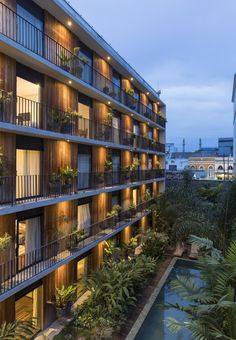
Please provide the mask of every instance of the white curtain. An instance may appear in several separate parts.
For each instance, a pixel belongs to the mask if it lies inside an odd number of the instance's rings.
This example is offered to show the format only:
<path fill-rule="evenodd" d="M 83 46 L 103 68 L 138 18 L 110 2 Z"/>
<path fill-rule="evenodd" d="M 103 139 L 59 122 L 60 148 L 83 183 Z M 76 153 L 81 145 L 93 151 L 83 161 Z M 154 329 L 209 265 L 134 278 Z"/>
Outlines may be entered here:
<path fill-rule="evenodd" d="M 77 226 L 78 230 L 83 229 L 88 229 L 90 227 L 91 223 L 91 218 L 89 204 L 84 204 L 79 206 L 78 207 L 78 222 Z"/>
<path fill-rule="evenodd" d="M 40 217 L 34 217 L 36 218 L 27 219 L 26 221 L 25 242 L 25 249 L 26 261 L 28 265 L 35 261 L 40 259 L 40 254 L 39 250 L 41 246 L 41 228 Z"/>
<path fill-rule="evenodd" d="M 17 198 L 29 197 L 39 195 L 40 191 L 40 179 L 39 175 L 40 175 L 41 152 L 33 150 L 26 150 L 16 149 L 16 169 L 17 173 L 16 190 L 16 194 Z"/>

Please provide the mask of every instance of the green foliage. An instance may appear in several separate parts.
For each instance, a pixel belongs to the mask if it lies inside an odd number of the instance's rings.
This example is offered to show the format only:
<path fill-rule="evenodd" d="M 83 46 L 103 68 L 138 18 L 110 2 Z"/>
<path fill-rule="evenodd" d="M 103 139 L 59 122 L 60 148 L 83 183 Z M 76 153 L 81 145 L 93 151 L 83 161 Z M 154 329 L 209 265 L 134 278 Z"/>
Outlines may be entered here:
<path fill-rule="evenodd" d="M 146 256 L 151 257 L 157 259 L 161 257 L 164 253 L 168 245 L 169 241 L 169 239 L 167 235 L 163 233 L 158 233 L 154 231 L 150 230 L 148 230 L 145 235 L 144 238 L 145 241 L 142 245 L 142 253 Z"/>
<path fill-rule="evenodd" d="M 5 92 L 4 90 L 0 90 L 0 103 L 6 103 L 4 104 L 11 102 L 13 99 L 13 91 Z"/>
<path fill-rule="evenodd" d="M 111 211 L 107 213 L 107 218 L 116 217 L 118 216 L 122 209 L 120 205 L 116 204 L 115 206 L 114 204 Z"/>
<path fill-rule="evenodd" d="M 232 242 L 228 248 L 224 257 L 218 249 L 214 248 L 213 243 L 209 240 L 192 236 L 192 242 L 198 245 L 202 251 L 203 257 L 197 262 L 200 269 L 200 276 L 203 283 L 200 285 L 194 278 L 186 276 L 178 276 L 176 280 L 172 281 L 171 285 L 173 290 L 182 298 L 190 302 L 187 307 L 177 305 L 167 305 L 166 308 L 173 308 L 184 311 L 186 315 L 184 323 L 180 323 L 172 318 L 167 319 L 167 324 L 171 331 L 177 332 L 184 327 L 190 330 L 194 339 L 203 339 L 212 340 L 217 338 L 222 339 L 236 339 L 236 304 L 235 300 L 236 292 L 236 270 L 235 266 L 236 260 L 236 241 Z"/>
<path fill-rule="evenodd" d="M 112 160 L 109 156 L 109 158 L 105 160 L 104 165 L 104 169 L 107 173 L 108 172 L 112 171 L 112 167 L 113 163 L 112 164 Z"/>
<path fill-rule="evenodd" d="M 222 188 L 222 184 L 220 184 L 215 187 L 204 186 L 198 189 L 199 192 L 202 198 L 207 201 L 213 203 L 217 203 L 220 192 L 221 194 Z"/>
<path fill-rule="evenodd" d="M 56 289 L 56 296 L 55 294 L 56 300 L 56 307 L 59 308 L 64 308 L 68 302 L 70 302 L 74 301 L 75 297 L 75 294 L 77 287 L 76 285 L 70 285 L 67 287 L 66 287 L 63 285 L 61 289 L 57 288 Z"/>
<path fill-rule="evenodd" d="M 5 250 L 9 248 L 11 243 L 12 237 L 7 233 L 6 233 L 1 237 L 0 238 L 0 252 Z"/>
<path fill-rule="evenodd" d="M 31 338 L 34 333 L 35 329 L 35 326 L 33 320 L 24 320 L 20 321 L 16 321 L 8 323 L 7 322 L 3 322 L 0 327 L 0 339 L 7 340 L 15 339 L 18 340 L 25 340 Z"/>
<path fill-rule="evenodd" d="M 155 261 L 151 258 L 150 258 L 143 255 L 128 261 L 124 259 L 117 261 L 112 260 L 107 263 L 97 272 L 92 274 L 86 281 L 86 289 L 90 291 L 91 294 L 87 301 L 78 309 L 78 315 L 75 322 L 76 327 L 80 329 L 93 331 L 91 333 L 101 334 L 104 329 L 119 329 L 124 324 L 126 315 L 130 306 L 134 306 L 136 301 L 136 296 L 138 292 L 144 285 L 150 274 L 154 272 L 156 265 Z"/>

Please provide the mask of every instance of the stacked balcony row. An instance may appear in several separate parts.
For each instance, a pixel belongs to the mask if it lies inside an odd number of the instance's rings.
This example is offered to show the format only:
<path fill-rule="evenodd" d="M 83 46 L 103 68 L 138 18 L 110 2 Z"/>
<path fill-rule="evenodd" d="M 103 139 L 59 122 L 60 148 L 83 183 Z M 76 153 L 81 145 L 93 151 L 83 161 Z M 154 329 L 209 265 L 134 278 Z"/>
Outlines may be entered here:
<path fill-rule="evenodd" d="M 109 114 L 104 123 L 100 123 L 99 121 L 83 118 L 79 112 L 69 111 L 64 111 L 55 107 L 51 107 L 45 104 L 27 99 L 19 96 L 15 96 L 0 89 L 0 122 L 8 123 L 30 128 L 42 129 L 48 131 L 89 139 L 117 144 L 142 149 L 165 153 L 165 145 L 148 136 L 147 137 L 114 127 L 112 120 L 114 113 L 113 109 L 109 107 Z"/>
<path fill-rule="evenodd" d="M 18 4 L 16 8 L 17 13 L 0 2 L 1 23 L 0 21 L 0 33 L 10 39 L 42 58 L 57 66 L 67 73 L 71 74 L 117 102 L 121 103 L 129 109 L 138 113 L 144 117 L 149 119 L 163 128 L 165 127 L 165 120 L 160 112 L 166 108 L 159 102 L 155 103 L 150 100 L 147 95 L 138 91 L 129 80 L 121 77 L 107 62 L 91 51 L 71 32 L 64 26 L 49 14 L 45 12 L 40 19 L 32 14 L 27 12 L 27 9 Z M 30 17 L 37 24 L 37 27 L 30 22 Z M 59 28 L 64 32 L 60 35 Z"/>

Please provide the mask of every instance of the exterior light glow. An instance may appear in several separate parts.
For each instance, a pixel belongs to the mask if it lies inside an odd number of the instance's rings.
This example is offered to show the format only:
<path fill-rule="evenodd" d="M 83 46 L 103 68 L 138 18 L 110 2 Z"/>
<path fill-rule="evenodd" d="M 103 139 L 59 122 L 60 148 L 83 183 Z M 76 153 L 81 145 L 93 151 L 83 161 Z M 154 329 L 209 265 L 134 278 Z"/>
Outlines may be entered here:
<path fill-rule="evenodd" d="M 68 24 L 68 26 L 72 26 L 72 23 L 69 19 Z"/>
<path fill-rule="evenodd" d="M 131 117 L 133 117 L 133 114 L 131 114 Z"/>
<path fill-rule="evenodd" d="M 132 81 L 135 79 L 132 77 L 129 79 Z"/>
<path fill-rule="evenodd" d="M 147 95 L 149 95 L 149 92 L 147 92 Z"/>
<path fill-rule="evenodd" d="M 67 82 L 70 84 L 72 84 L 72 81 L 70 80 Z"/>
<path fill-rule="evenodd" d="M 112 104 L 110 103 L 112 102 L 108 101 L 108 105 Z"/>
<path fill-rule="evenodd" d="M 67 139 L 66 141 L 69 142 L 71 141 Z"/>
<path fill-rule="evenodd" d="M 109 56 L 108 55 L 107 60 L 110 60 L 112 58 Z"/>

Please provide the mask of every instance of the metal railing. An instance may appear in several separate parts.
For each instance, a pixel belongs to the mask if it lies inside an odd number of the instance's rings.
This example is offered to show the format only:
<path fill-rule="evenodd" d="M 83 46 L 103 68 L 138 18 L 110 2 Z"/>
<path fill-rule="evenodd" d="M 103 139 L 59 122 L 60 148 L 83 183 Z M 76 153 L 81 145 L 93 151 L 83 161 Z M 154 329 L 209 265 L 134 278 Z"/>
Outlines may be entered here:
<path fill-rule="evenodd" d="M 79 173 L 77 177 L 66 180 L 55 179 L 55 175 L 21 175 L 0 177 L 0 206 L 21 204 L 28 202 L 36 202 L 43 199 L 76 194 L 83 190 L 83 191 L 90 190 L 103 189 L 110 187 L 157 179 L 165 177 L 165 171 L 161 169 L 155 170 L 124 171 L 114 172 L 103 172 Z"/>
<path fill-rule="evenodd" d="M 8 93 L 0 89 L 0 122 L 4 122 L 21 126 L 35 128 L 65 134 L 107 142 L 130 146 L 143 149 L 161 152 L 165 152 L 165 145 L 152 139 L 113 127 L 112 125 L 103 124 L 95 120 L 92 121 L 72 112 L 69 112 L 37 102 L 18 96 L 12 96 L 8 97 Z"/>
<path fill-rule="evenodd" d="M 128 223 L 129 225 L 135 222 L 139 218 L 146 215 L 154 202 L 152 198 L 151 200 L 141 203 L 134 208 L 121 211 L 117 216 L 109 218 L 91 225 L 90 227 L 82 228 L 83 232 L 83 236 L 79 233 L 74 232 L 68 235 L 47 244 L 35 250 L 19 256 L 14 256 L 14 258 L 0 264 L 0 295 L 12 289 L 18 285 L 41 273 L 47 269 L 77 253 L 86 247 L 90 246 L 97 241 L 101 241 L 106 238 L 115 231 Z"/>
<path fill-rule="evenodd" d="M 67 49 L 19 15 L 13 11 L 4 4 L 0 2 L 0 33 L 18 43 L 32 52 L 45 59 L 88 84 L 123 104 L 163 127 L 165 127 L 165 119 L 129 94 L 103 75 L 90 65 L 81 57 Z"/>

